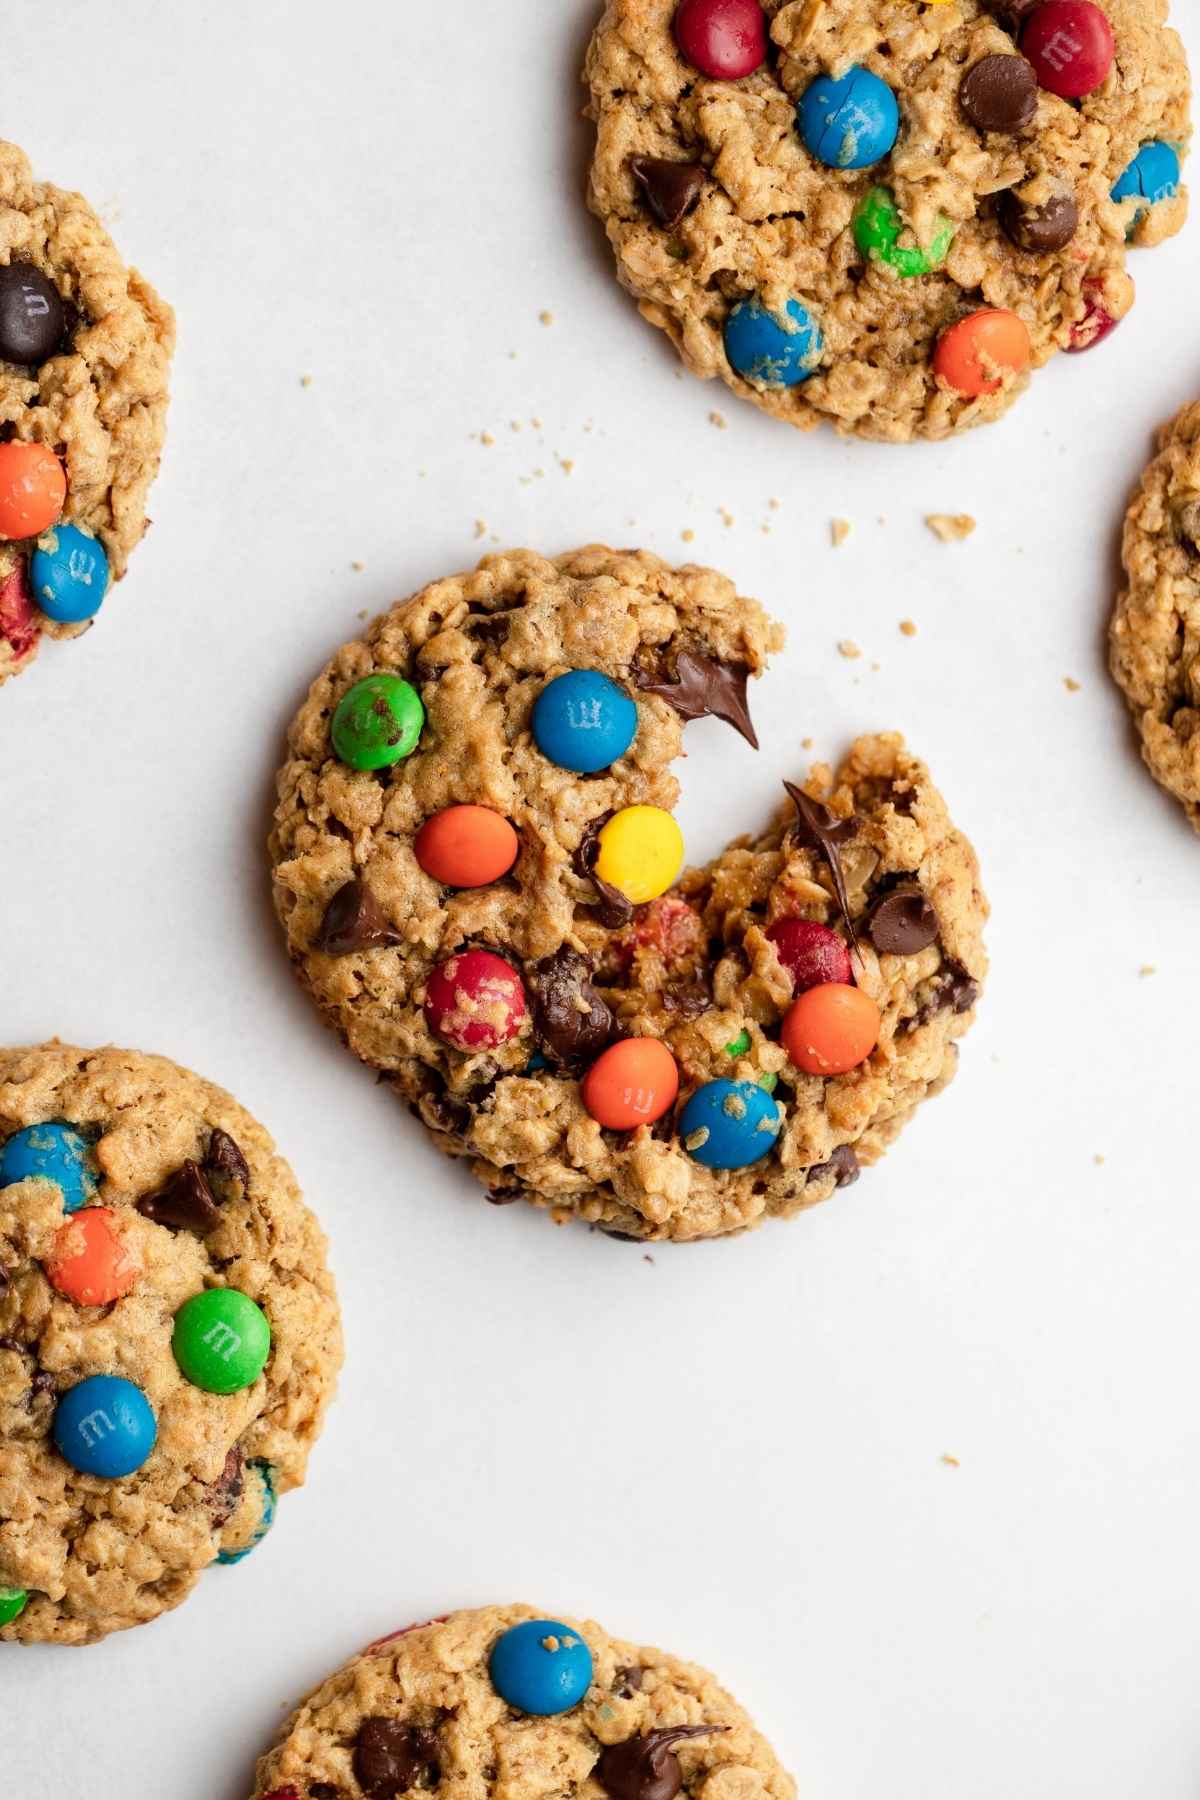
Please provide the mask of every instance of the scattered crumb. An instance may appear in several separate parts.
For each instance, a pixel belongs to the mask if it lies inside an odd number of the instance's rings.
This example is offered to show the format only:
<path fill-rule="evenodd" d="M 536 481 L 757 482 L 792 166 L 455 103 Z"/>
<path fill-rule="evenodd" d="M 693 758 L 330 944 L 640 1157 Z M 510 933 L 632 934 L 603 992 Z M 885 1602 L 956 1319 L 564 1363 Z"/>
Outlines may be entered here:
<path fill-rule="evenodd" d="M 495 439 L 491 432 L 484 430 L 480 436 L 480 442 L 485 447 L 492 447 L 495 443 Z"/>
<path fill-rule="evenodd" d="M 1063 676 L 1063 682 L 1066 690 L 1073 693 L 1080 691 L 1081 684 L 1077 680 L 1070 676 Z"/>
<path fill-rule="evenodd" d="M 655 1260 L 653 1256 L 648 1253 L 644 1253 L 643 1257 L 643 1261 L 648 1264 L 653 1265 Z"/>
<path fill-rule="evenodd" d="M 899 622 L 899 629 L 903 635 L 910 638 L 915 637 L 918 629 L 914 621 L 910 619 L 905 619 Z"/>
<path fill-rule="evenodd" d="M 975 531 L 977 522 L 971 515 L 963 513 L 955 515 L 936 513 L 925 516 L 925 523 L 928 528 L 941 542 L 946 543 L 965 540 Z"/>
<path fill-rule="evenodd" d="M 720 430 L 727 430 L 727 421 L 719 411 L 714 410 L 709 413 L 709 422 L 716 428 Z"/>
<path fill-rule="evenodd" d="M 779 510 L 781 505 L 780 499 L 772 497 L 768 501 L 769 507 L 773 510 Z"/>
<path fill-rule="evenodd" d="M 812 749 L 814 744 L 814 739 L 811 737 L 804 737 L 801 741 L 801 747 L 807 751 Z"/>
<path fill-rule="evenodd" d="M 760 530 L 763 535 L 771 535 L 771 524 L 765 522 L 760 526 Z"/>
<path fill-rule="evenodd" d="M 555 317 L 552 311 L 544 310 L 539 313 L 539 320 L 542 325 L 546 327 L 552 326 L 555 321 Z"/>
<path fill-rule="evenodd" d="M 543 420 L 537 416 L 533 416 L 530 421 L 531 427 L 536 430 L 541 430 L 543 427 Z"/>
<path fill-rule="evenodd" d="M 726 528 L 731 528 L 735 523 L 735 517 L 725 506 L 720 506 L 717 510 Z"/>
<path fill-rule="evenodd" d="M 944 1453 L 941 1458 L 942 1463 L 947 1466 L 955 1468 L 959 1468 L 961 1465 L 959 1458 L 950 1453 Z"/>
<path fill-rule="evenodd" d="M 355 572 L 364 572 L 366 564 L 360 560 L 352 560 L 350 567 Z"/>
<path fill-rule="evenodd" d="M 569 476 L 573 471 L 575 467 L 574 459 L 567 458 L 557 455 L 558 462 L 564 473 Z"/>
<path fill-rule="evenodd" d="M 840 547 L 847 539 L 851 532 L 851 522 L 845 518 L 835 517 L 830 522 L 830 531 L 831 541 L 834 547 Z"/>
<path fill-rule="evenodd" d="M 474 533 L 476 539 L 481 539 L 487 534 L 487 526 L 485 521 L 481 519 L 476 519 Z"/>
<path fill-rule="evenodd" d="M 520 433 L 524 427 L 520 420 L 513 420 L 511 423 L 511 430 L 515 433 Z"/>
<path fill-rule="evenodd" d="M 1145 964 L 1140 967 L 1138 971 L 1139 975 L 1144 978 L 1157 973 L 1155 965 Z"/>
<path fill-rule="evenodd" d="M 861 657 L 862 653 L 861 649 L 853 640 L 843 639 L 838 642 L 837 647 L 839 654 L 846 659 L 851 660 Z"/>
<path fill-rule="evenodd" d="M 872 661 L 870 665 L 872 672 L 879 672 L 881 668 L 881 664 L 877 661 Z"/>
<path fill-rule="evenodd" d="M 365 621 L 370 617 L 370 613 L 368 609 L 363 609 L 356 612 L 356 617 L 361 621 Z"/>
<path fill-rule="evenodd" d="M 695 531 L 690 528 L 682 530 L 681 537 L 683 542 L 688 543 L 692 543 L 695 538 Z"/>
<path fill-rule="evenodd" d="M 304 389 L 312 388 L 313 378 L 310 374 L 305 374 L 300 377 L 300 386 Z"/>
<path fill-rule="evenodd" d="M 1096 1153 L 1093 1157 L 1093 1161 L 1096 1166 L 1103 1165 L 1105 1161 L 1104 1155 L 1100 1153 Z"/>

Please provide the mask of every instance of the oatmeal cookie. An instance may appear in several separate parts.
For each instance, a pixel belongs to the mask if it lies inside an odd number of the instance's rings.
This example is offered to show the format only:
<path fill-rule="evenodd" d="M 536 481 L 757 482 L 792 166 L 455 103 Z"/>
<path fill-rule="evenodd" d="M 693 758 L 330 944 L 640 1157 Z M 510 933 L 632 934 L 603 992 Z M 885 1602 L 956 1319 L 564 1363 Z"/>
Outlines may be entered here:
<path fill-rule="evenodd" d="M 774 416 L 806 430 L 824 417 L 845 433 L 892 441 L 943 437 L 1004 413 L 1027 377 L 1059 350 L 1085 350 L 1101 340 L 1134 303 L 1125 245 L 1154 245 L 1180 228 L 1188 205 L 1179 170 L 1189 133 L 1189 81 L 1182 41 L 1166 24 L 1166 0 L 951 0 L 608 0 L 584 69 L 597 133 L 589 203 L 606 228 L 622 282 L 696 375 L 716 377 Z"/>
<path fill-rule="evenodd" d="M 224 1092 L 164 1058 L 111 1048 L 86 1051 L 56 1042 L 0 1052 L 0 1640 L 80 1645 L 152 1619 L 183 1601 L 209 1563 L 239 1561 L 269 1527 L 277 1496 L 300 1484 L 341 1364 L 340 1320 L 324 1239 L 268 1133 Z"/>
<path fill-rule="evenodd" d="M 408 1790 L 437 1792 L 451 1784 L 479 1800 L 502 1793 L 512 1800 L 537 1800 L 552 1793 L 564 1800 L 677 1800 L 794 1800 L 795 1784 L 746 1712 L 707 1671 L 659 1651 L 612 1638 L 596 1624 L 541 1618 L 529 1606 L 491 1606 L 411 1627 L 376 1642 L 310 1694 L 282 1728 L 272 1749 L 260 1760 L 251 1800 L 385 1800 Z"/>
<path fill-rule="evenodd" d="M 696 1238 L 730 1233 L 822 1200 L 879 1156 L 920 1102 L 948 1082 L 985 973 L 983 899 L 975 857 L 923 766 L 894 734 L 860 738 L 836 773 L 818 766 L 762 834 L 737 840 L 708 867 L 680 874 L 684 845 L 670 810 L 680 790 L 672 771 L 687 719 L 715 713 L 756 746 L 745 694 L 783 633 L 723 575 L 695 566 L 673 569 L 646 552 L 591 548 L 548 560 L 528 552 L 498 554 L 394 607 L 331 659 L 291 725 L 270 846 L 276 908 L 301 978 L 347 1046 L 388 1080 L 451 1155 L 466 1159 L 495 1202 L 522 1198 L 635 1238 Z"/>
<path fill-rule="evenodd" d="M 175 336 L 174 314 L 136 270 L 127 269 L 93 209 L 82 196 L 34 180 L 24 152 L 0 140 L 0 464 L 0 684 L 29 666 L 43 636 L 72 637 L 86 629 L 146 529 L 145 502 L 158 468 L 165 430 L 169 367 Z"/>
<path fill-rule="evenodd" d="M 1128 584 L 1118 597 L 1110 631 L 1110 667 L 1125 694 L 1140 735 L 1144 760 L 1157 781 L 1182 803 L 1193 826 L 1200 831 L 1200 401 L 1187 406 L 1158 433 L 1158 453 L 1148 467 L 1125 518 L 1122 553 Z"/>

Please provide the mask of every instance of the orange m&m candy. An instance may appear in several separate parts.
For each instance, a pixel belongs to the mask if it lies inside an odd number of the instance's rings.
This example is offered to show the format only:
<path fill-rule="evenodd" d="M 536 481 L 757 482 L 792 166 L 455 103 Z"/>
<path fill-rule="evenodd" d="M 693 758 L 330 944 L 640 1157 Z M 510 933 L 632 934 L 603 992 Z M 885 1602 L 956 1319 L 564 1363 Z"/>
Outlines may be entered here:
<path fill-rule="evenodd" d="M 141 1272 L 141 1266 L 116 1225 L 115 1213 L 105 1206 L 82 1209 L 67 1219 L 56 1235 L 52 1257 L 45 1268 L 50 1282 L 61 1293 L 81 1306 L 102 1306 L 129 1293 Z"/>
<path fill-rule="evenodd" d="M 53 525 L 60 516 L 66 497 L 66 476 L 60 460 L 51 450 L 40 444 L 11 441 L 0 445 L 0 539 L 15 540 L 36 536 Z"/>
<path fill-rule="evenodd" d="M 414 839 L 414 852 L 420 867 L 436 881 L 448 887 L 465 888 L 487 885 L 505 875 L 515 862 L 519 849 L 518 835 L 509 821 L 493 809 L 475 804 L 464 804 L 447 807 L 427 820 Z"/>
<path fill-rule="evenodd" d="M 935 348 L 932 361 L 935 373 L 960 394 L 970 398 L 1000 390 L 1004 372 L 1020 373 L 1031 361 L 1031 347 L 1027 327 L 1017 315 L 1005 309 L 981 309 L 956 322 L 943 333 Z"/>
<path fill-rule="evenodd" d="M 881 1015 L 875 1001 L 859 988 L 842 984 L 828 983 L 807 990 L 793 1004 L 784 1018 L 781 1037 L 792 1063 L 808 1074 L 823 1076 L 842 1074 L 856 1067 L 868 1057 L 878 1041 Z"/>
<path fill-rule="evenodd" d="M 651 1124 L 669 1111 L 678 1094 L 680 1072 L 667 1046 L 657 1039 L 644 1037 L 623 1040 L 607 1048 L 589 1069 L 582 1082 L 582 1102 L 589 1113 L 601 1126 L 616 1130 L 631 1130 L 638 1126 Z"/>

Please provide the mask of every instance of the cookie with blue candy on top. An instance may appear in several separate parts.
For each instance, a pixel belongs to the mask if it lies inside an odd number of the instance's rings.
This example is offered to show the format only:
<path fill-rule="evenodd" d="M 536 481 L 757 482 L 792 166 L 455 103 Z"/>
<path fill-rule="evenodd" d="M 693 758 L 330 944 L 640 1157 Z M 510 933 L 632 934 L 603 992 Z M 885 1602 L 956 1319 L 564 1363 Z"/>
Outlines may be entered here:
<path fill-rule="evenodd" d="M 82 1644 L 156 1617 L 183 1601 L 209 1564 L 239 1562 L 270 1529 L 278 1495 L 300 1484 L 341 1364 L 340 1321 L 322 1234 L 266 1132 L 223 1091 L 163 1058 L 109 1048 L 89 1052 L 54 1042 L 27 1049 L 0 1050 L 0 1641 Z"/>
<path fill-rule="evenodd" d="M 981 940 L 986 909 L 973 852 L 920 763 L 895 735 L 861 738 L 837 772 L 819 768 L 788 792 L 768 829 L 739 839 L 705 868 L 684 870 L 687 849 L 672 810 L 680 790 L 672 768 L 690 721 L 709 715 L 737 731 L 729 752 L 747 760 L 757 744 L 747 690 L 783 637 L 761 607 L 713 569 L 669 566 L 645 552 L 591 548 L 548 560 L 525 551 L 497 555 L 398 604 L 327 664 L 291 725 L 270 844 L 276 908 L 297 970 L 335 1031 L 397 1090 L 449 1154 L 466 1160 L 496 1203 L 522 1198 L 625 1237 L 688 1239 L 728 1234 L 825 1199 L 881 1153 L 919 1103 L 948 1082 L 987 967 Z M 793 770 L 772 750 L 771 793 Z"/>
<path fill-rule="evenodd" d="M 584 69 L 597 133 L 589 197 L 614 250 L 620 280 L 697 375 L 718 378 L 770 414 L 802 429 L 826 419 L 842 432 L 891 441 L 944 437 L 1003 413 L 1034 370 L 1059 351 L 1086 351 L 1102 341 L 1134 304 L 1126 247 L 1155 245 L 1181 228 L 1188 204 L 1180 170 L 1190 134 L 1188 69 L 1180 37 L 1167 26 L 1164 0 L 642 0 L 607 0 Z"/>
<path fill-rule="evenodd" d="M 302 1700 L 258 1765 L 251 1800 L 395 1800 L 401 1793 L 466 1791 L 479 1800 L 500 1794 L 514 1800 L 664 1800 L 795 1800 L 795 1783 L 743 1707 L 704 1669 L 666 1653 L 613 1637 L 595 1623 L 541 1616 L 528 1606 L 490 1606 L 448 1615 L 380 1638 Z"/>

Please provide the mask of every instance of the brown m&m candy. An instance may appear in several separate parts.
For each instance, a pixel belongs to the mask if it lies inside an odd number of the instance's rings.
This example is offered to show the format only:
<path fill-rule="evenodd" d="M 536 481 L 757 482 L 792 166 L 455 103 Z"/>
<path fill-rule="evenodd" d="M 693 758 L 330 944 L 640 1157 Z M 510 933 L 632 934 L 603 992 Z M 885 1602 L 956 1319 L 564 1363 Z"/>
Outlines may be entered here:
<path fill-rule="evenodd" d="M 965 75 L 959 89 L 959 103 L 965 115 L 980 131 L 1015 133 L 1031 122 L 1036 112 L 1038 103 L 1038 82 L 1033 67 L 1022 55 L 993 52 L 976 62 Z"/>
<path fill-rule="evenodd" d="M 0 360 L 28 367 L 38 366 L 58 351 L 65 334 L 66 320 L 65 310 L 57 289 L 33 264 L 15 261 L 0 269 Z"/>

